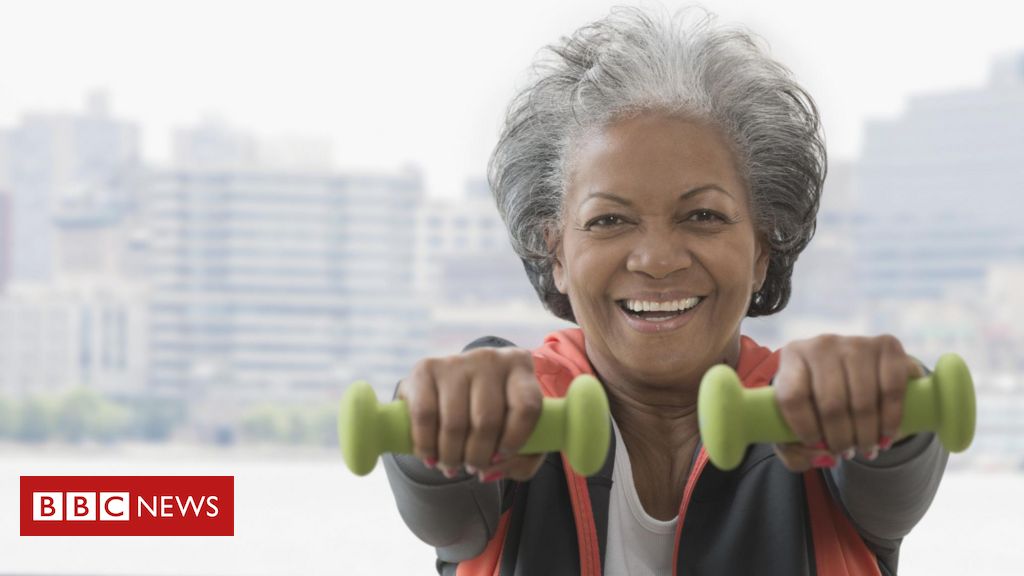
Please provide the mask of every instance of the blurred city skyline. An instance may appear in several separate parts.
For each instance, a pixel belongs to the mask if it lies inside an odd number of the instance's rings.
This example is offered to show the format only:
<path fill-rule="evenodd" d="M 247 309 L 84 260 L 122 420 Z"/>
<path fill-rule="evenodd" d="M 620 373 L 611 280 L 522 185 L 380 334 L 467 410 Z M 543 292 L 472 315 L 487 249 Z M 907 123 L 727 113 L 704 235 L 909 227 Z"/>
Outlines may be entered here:
<path fill-rule="evenodd" d="M 482 174 L 507 104 L 541 47 L 606 14 L 611 5 L 580 0 L 483 3 L 465 1 L 345 3 L 304 0 L 296 2 L 211 2 L 140 3 L 122 0 L 5 2 L 0 28 L 0 127 L 11 127 L 23 113 L 82 112 L 82 96 L 95 91 L 111 94 L 111 113 L 141 126 L 142 158 L 150 166 L 167 165 L 173 156 L 173 132 L 211 119 L 267 140 L 313 142 L 343 172 L 394 171 L 409 165 L 421 165 L 427 195 L 455 198 L 466 180 Z M 749 27 L 812 94 L 821 109 L 830 155 L 838 161 L 853 161 L 860 153 L 868 120 L 897 116 L 913 96 L 924 93 L 985 86 L 991 60 L 1024 49 L 1017 22 L 1024 20 L 1024 5 L 988 0 L 972 2 L 969 9 L 951 1 L 819 3 L 812 0 L 783 0 L 767 3 L 738 0 L 711 0 L 700 3 L 725 23 Z M 638 5 L 671 9 L 695 4 L 691 1 L 640 1 Z"/>
<path fill-rule="evenodd" d="M 276 437 L 330 442 L 328 404 L 349 381 L 367 378 L 384 395 L 419 357 L 456 352 L 474 338 L 491 333 L 530 347 L 562 323 L 543 310 L 511 249 L 482 174 L 488 150 L 474 152 L 477 169 L 464 175 L 445 193 L 431 193 L 428 175 L 460 162 L 431 165 L 431 154 L 407 163 L 399 146 L 388 166 L 357 169 L 337 160 L 349 145 L 319 133 L 269 135 L 240 118 L 200 118 L 161 132 L 169 156 L 156 163 L 148 152 L 150 124 L 114 106 L 120 94 L 115 89 L 81 93 L 84 104 L 24 107 L 0 125 L 0 435 L 29 439 L 132 436 L 225 442 Z M 964 356 L 977 374 L 980 405 L 978 455 L 1008 454 L 1024 463 L 1024 299 L 1016 288 L 1024 279 L 1024 235 L 1017 224 L 1024 176 L 1024 50 L 991 58 L 966 76 L 984 81 L 916 93 L 899 102 L 897 113 L 864 120 L 858 156 L 832 155 L 816 237 L 796 266 L 792 304 L 778 316 L 744 321 L 744 332 L 771 347 L 822 333 L 894 333 L 927 364 L 950 350 Z M 796 46 L 764 32 L 753 15 L 747 24 L 781 47 L 777 56 L 798 71 L 809 56 L 784 55 Z M 20 431 L 4 430 L 4 396 L 22 401 Z M 390 126 L 403 134 L 430 133 L 430 124 Z M 83 422 L 83 410 L 104 414 L 103 421 Z M 488 108 L 489 122 L 500 122 L 501 110 Z M 61 394 L 58 406 L 35 400 Z M 386 114 L 370 119 L 370 125 L 390 122 Z M 824 99 L 823 112 L 842 101 Z M 467 137 L 461 127 L 445 137 Z"/>

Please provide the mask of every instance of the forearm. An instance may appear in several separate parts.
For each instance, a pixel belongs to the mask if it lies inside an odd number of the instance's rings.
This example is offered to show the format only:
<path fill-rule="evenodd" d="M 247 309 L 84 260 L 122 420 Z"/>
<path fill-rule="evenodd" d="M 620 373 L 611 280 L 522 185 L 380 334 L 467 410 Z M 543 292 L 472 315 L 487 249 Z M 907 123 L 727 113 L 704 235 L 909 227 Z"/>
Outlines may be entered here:
<path fill-rule="evenodd" d="M 876 541 L 897 541 L 906 535 L 923 516 L 935 496 L 948 459 L 949 453 L 931 432 L 911 437 L 895 445 L 890 450 L 880 453 L 876 460 L 869 461 L 861 457 L 843 463 L 831 471 L 831 484 L 850 517 L 866 537 Z"/>
<path fill-rule="evenodd" d="M 416 456 L 388 454 L 382 456 L 384 467 L 401 516 L 412 532 L 424 542 L 437 548 L 438 558 L 447 562 L 457 562 L 477 556 L 482 551 L 496 530 L 501 510 L 502 482 L 483 483 L 461 470 L 453 479 L 446 478 L 439 470 L 427 468 Z M 481 347 L 505 347 L 514 345 L 503 339 L 489 336 L 478 339 L 466 346 L 463 351 Z"/>
<path fill-rule="evenodd" d="M 436 470 L 428 469 L 416 457 L 384 454 L 382 461 L 400 513 L 407 526 L 418 538 L 437 548 L 439 559 L 454 563 L 476 556 L 483 550 L 496 529 L 500 514 L 500 483 L 480 483 L 475 476 L 464 474 L 450 480 Z"/>
<path fill-rule="evenodd" d="M 922 433 L 899 441 L 890 450 L 880 453 L 873 462 L 861 456 L 843 463 L 831 471 L 829 478 L 830 487 L 843 504 L 849 515 L 864 536 L 875 544 L 886 547 L 898 543 L 921 519 L 933 500 L 945 469 L 949 454 L 933 433 Z M 932 371 L 917 359 L 924 374 L 929 375 Z"/>

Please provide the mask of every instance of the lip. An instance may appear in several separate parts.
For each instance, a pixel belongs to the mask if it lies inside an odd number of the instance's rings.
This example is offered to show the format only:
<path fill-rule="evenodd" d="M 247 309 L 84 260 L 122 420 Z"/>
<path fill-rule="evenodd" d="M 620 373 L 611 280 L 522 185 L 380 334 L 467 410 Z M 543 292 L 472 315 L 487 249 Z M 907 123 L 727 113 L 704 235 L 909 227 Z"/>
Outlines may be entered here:
<path fill-rule="evenodd" d="M 615 306 L 630 327 L 639 332 L 647 334 L 669 332 L 680 328 L 688 324 L 700 309 L 706 300 L 703 296 L 701 300 L 697 305 L 683 313 L 669 320 L 658 322 L 654 322 L 634 317 L 629 314 L 616 302 Z M 684 296 L 676 299 L 682 299 L 692 296 Z"/>

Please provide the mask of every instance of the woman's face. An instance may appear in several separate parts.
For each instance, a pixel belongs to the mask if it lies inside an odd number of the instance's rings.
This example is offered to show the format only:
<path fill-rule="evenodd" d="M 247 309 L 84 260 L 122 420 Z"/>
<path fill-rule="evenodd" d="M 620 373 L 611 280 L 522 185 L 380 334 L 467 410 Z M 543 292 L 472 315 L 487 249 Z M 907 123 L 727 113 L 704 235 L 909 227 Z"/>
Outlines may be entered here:
<path fill-rule="evenodd" d="M 746 189 L 722 134 L 709 125 L 669 115 L 652 113 L 618 121 L 587 137 L 576 150 L 567 182 L 564 225 L 556 252 L 554 278 L 559 291 L 568 295 L 577 321 L 586 335 L 588 357 L 602 378 L 659 386 L 698 381 L 710 365 L 725 361 L 735 364 L 739 351 L 739 328 L 753 293 L 762 286 L 769 259 L 757 238 Z"/>

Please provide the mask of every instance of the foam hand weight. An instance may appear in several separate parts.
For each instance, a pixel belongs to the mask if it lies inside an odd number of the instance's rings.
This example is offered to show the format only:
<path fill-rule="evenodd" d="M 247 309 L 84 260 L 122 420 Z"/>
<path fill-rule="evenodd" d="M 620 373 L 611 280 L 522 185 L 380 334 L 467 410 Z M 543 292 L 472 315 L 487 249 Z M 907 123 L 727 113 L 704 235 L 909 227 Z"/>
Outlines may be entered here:
<path fill-rule="evenodd" d="M 572 382 L 565 398 L 544 398 L 539 418 L 531 435 L 519 452 L 523 455 L 559 451 L 564 453 L 573 469 L 580 474 L 588 476 L 599 471 L 606 458 L 610 440 L 610 421 L 608 401 L 602 386 L 593 376 L 581 375 Z M 407 454 L 412 452 L 410 419 L 406 403 L 402 399 L 380 405 L 371 386 L 362 380 L 349 387 L 342 399 L 338 421 L 338 434 L 344 461 L 351 471 L 358 475 L 366 475 L 374 468 L 378 458 L 384 452 Z"/>
<path fill-rule="evenodd" d="M 699 425 L 703 442 L 712 463 L 723 471 L 735 468 L 742 460 L 748 445 L 752 443 L 786 443 L 798 440 L 783 419 L 775 399 L 773 387 L 744 388 L 735 372 L 728 365 L 718 365 L 709 370 L 702 379 L 698 402 Z M 943 445 L 952 452 L 961 452 L 971 444 L 975 428 L 975 395 L 971 375 L 964 361 L 956 354 L 946 354 L 939 359 L 931 375 L 909 381 L 904 400 L 900 436 L 923 432 L 936 432 Z"/>

